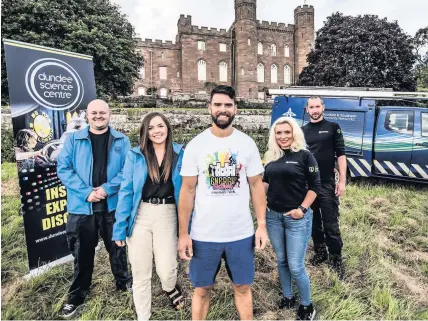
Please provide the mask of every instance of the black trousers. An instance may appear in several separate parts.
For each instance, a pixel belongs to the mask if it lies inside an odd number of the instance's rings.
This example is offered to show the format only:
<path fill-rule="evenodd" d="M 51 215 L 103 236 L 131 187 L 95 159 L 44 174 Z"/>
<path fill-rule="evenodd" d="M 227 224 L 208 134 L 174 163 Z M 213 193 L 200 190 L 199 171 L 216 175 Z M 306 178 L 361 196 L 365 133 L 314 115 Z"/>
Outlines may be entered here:
<path fill-rule="evenodd" d="M 325 244 L 326 244 L 330 254 L 340 255 L 342 250 L 343 244 L 340 232 L 339 223 L 339 200 L 335 193 L 335 186 L 334 182 L 321 182 L 321 191 L 312 205 L 313 215 L 312 236 L 315 249 L 319 248 Z"/>
<path fill-rule="evenodd" d="M 77 305 L 82 304 L 89 290 L 91 284 L 94 265 L 95 249 L 98 243 L 100 234 L 109 255 L 111 269 L 116 281 L 116 286 L 125 285 L 129 278 L 127 262 L 126 247 L 118 247 L 112 239 L 113 226 L 115 219 L 115 211 L 109 212 L 99 212 L 92 215 L 85 215 L 69 214 L 66 226 L 67 239 L 70 251 L 74 257 L 74 278 L 68 293 L 68 299 L 67 303 Z"/>

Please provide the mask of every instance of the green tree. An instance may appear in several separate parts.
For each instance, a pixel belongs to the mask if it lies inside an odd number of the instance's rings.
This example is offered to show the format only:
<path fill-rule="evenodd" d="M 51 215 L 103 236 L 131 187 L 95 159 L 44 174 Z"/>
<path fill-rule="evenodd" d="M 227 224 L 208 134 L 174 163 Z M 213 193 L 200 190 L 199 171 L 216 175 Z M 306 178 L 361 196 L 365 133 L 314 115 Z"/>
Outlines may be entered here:
<path fill-rule="evenodd" d="M 336 86 L 359 87 L 388 87 L 400 91 L 413 91 L 416 87 L 415 77 L 412 71 L 415 61 L 415 55 L 413 51 L 413 38 L 403 32 L 396 22 L 389 22 L 385 19 L 380 19 L 376 16 L 368 15 L 353 17 L 344 15 L 340 13 L 336 13 L 328 17 L 323 27 L 318 30 L 314 49 L 307 55 L 308 66 L 303 69 L 299 77 L 298 84 L 310 86 Z"/>
<path fill-rule="evenodd" d="M 428 27 L 426 27 L 418 30 L 415 36 L 414 40 L 415 50 L 417 62 L 415 68 L 415 72 L 417 79 L 418 88 L 424 91 L 428 91 Z"/>
<path fill-rule="evenodd" d="M 2 37 L 60 49 L 72 51 L 93 56 L 95 78 L 98 96 L 116 97 L 120 95 L 127 95 L 131 93 L 134 79 L 138 77 L 138 71 L 143 65 L 143 57 L 135 51 L 134 31 L 132 26 L 120 11 L 117 5 L 111 4 L 109 0 L 3 0 L 1 6 L 2 10 L 1 14 L 2 18 L 1 25 Z M 2 103 L 8 99 L 7 81 L 3 46 L 2 48 L 2 63 L 1 67 L 2 79 Z"/>

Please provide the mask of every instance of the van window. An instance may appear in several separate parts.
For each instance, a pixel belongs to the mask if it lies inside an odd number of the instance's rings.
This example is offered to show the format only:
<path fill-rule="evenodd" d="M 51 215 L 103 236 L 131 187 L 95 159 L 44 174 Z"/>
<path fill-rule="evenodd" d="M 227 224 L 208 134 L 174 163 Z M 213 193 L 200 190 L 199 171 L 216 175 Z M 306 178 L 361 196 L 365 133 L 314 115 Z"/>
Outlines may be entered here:
<path fill-rule="evenodd" d="M 422 112 L 421 115 L 421 132 L 422 136 L 428 137 L 428 112 Z"/>
<path fill-rule="evenodd" d="M 414 120 L 414 116 L 413 111 L 388 111 L 385 120 L 385 129 L 402 134 L 406 134 L 411 135 L 413 134 Z"/>

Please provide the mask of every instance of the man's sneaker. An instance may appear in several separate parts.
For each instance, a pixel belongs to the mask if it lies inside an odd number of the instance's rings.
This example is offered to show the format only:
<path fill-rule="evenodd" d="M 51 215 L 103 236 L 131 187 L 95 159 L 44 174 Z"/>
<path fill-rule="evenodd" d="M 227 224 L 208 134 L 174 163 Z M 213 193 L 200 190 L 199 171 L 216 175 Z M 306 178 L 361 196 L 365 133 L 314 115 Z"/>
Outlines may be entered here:
<path fill-rule="evenodd" d="M 330 255 L 330 257 L 329 264 L 334 271 L 335 271 L 338 276 L 339 280 L 343 280 L 345 272 L 344 263 L 343 265 L 342 259 L 340 254 L 338 255 Z"/>
<path fill-rule="evenodd" d="M 280 300 L 279 308 L 281 309 L 285 309 L 283 308 L 289 309 L 293 308 L 296 302 L 296 298 L 293 296 L 292 298 L 282 297 L 281 302 Z"/>
<path fill-rule="evenodd" d="M 313 320 L 316 314 L 316 311 L 311 303 L 309 306 L 306 306 L 300 305 L 297 312 L 297 316 L 296 319 L 299 320 Z"/>
<path fill-rule="evenodd" d="M 64 305 L 61 312 L 60 317 L 64 318 L 68 318 L 74 315 L 77 311 L 80 306 L 81 305 L 68 304 L 68 303 Z"/>
<path fill-rule="evenodd" d="M 311 265 L 315 266 L 319 266 L 320 265 L 324 262 L 328 260 L 328 253 L 326 248 L 325 245 L 318 248 L 315 248 L 315 253 L 313 257 L 310 260 Z"/>

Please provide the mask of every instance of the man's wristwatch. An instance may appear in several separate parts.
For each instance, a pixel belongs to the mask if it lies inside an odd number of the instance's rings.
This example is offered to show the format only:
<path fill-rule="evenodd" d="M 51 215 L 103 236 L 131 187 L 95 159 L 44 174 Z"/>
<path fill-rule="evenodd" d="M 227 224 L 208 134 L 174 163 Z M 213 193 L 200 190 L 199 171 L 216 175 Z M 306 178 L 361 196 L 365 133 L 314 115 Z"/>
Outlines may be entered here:
<path fill-rule="evenodd" d="M 303 214 L 307 214 L 306 213 L 308 209 L 304 207 L 303 207 L 301 204 L 298 208 L 302 210 Z"/>

